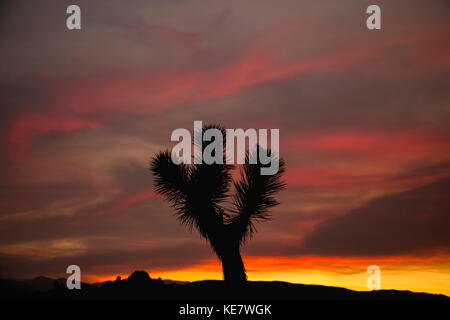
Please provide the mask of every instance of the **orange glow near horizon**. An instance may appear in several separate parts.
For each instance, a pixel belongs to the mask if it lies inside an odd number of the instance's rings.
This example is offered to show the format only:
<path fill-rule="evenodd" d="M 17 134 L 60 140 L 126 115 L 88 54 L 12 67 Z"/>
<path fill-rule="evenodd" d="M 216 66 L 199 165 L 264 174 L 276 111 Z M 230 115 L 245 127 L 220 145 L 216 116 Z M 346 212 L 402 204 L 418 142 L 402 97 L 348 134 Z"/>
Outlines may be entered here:
<path fill-rule="evenodd" d="M 404 256 L 400 257 L 355 257 L 351 258 L 341 257 L 326 257 L 308 256 L 286 257 L 266 257 L 250 256 L 244 258 L 247 271 L 248 279 L 252 281 L 284 281 L 293 283 L 312 284 L 343 287 L 354 290 L 367 291 L 366 282 L 369 275 L 365 272 L 368 266 L 374 264 L 379 266 L 381 270 L 381 283 L 382 289 L 408 290 L 418 292 L 423 292 L 450 295 L 450 256 L 425 258 Z M 151 277 L 183 281 L 216 280 L 222 280 L 222 269 L 218 260 L 209 260 L 200 264 L 178 269 L 161 269 L 147 270 Z M 90 282 L 100 282 L 110 280 L 115 280 L 118 275 L 123 279 L 127 278 L 129 274 L 118 274 L 116 275 L 93 275 L 89 277 Z"/>

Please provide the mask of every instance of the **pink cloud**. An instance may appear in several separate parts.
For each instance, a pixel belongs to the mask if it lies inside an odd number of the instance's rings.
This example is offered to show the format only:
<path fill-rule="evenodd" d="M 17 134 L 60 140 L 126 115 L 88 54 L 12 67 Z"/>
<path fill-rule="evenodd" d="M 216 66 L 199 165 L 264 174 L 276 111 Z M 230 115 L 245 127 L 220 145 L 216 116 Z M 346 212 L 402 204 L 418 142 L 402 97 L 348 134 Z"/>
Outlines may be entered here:
<path fill-rule="evenodd" d="M 82 120 L 85 116 L 101 111 L 114 110 L 126 113 L 143 114 L 160 114 L 184 104 L 219 98 L 232 95 L 262 83 L 284 79 L 302 74 L 328 72 L 337 72 L 358 66 L 375 58 L 383 56 L 386 49 L 400 45 L 417 43 L 427 38 L 422 35 L 418 38 L 403 39 L 389 38 L 376 42 L 361 41 L 354 46 L 316 56 L 295 61 L 283 58 L 279 55 L 293 50 L 290 45 L 271 51 L 262 49 L 257 41 L 249 46 L 241 56 L 219 65 L 194 68 L 187 67 L 179 71 L 162 72 L 157 74 L 138 74 L 103 77 L 95 77 L 54 82 L 52 86 L 53 96 L 47 103 L 46 115 L 26 113 L 15 119 L 7 141 L 19 145 L 17 154 L 24 155 L 34 135 L 45 134 L 53 131 L 70 132 L 83 127 L 100 128 L 99 122 Z M 182 41 L 191 41 L 194 37 L 160 26 L 149 26 L 163 34 L 169 34 Z M 17 146 L 9 145 L 8 149 L 17 149 Z M 437 33 L 432 30 L 430 34 Z M 427 55 L 427 59 L 433 58 Z M 328 143 L 322 140 L 322 144 Z M 16 153 L 10 150 L 10 154 Z"/>
<path fill-rule="evenodd" d="M 146 191 L 130 196 L 129 196 L 122 200 L 117 204 L 113 206 L 109 207 L 98 212 L 95 215 L 101 216 L 108 215 L 116 214 L 128 208 L 137 203 L 139 203 L 149 199 L 157 197 L 157 195 L 152 191 Z"/>
<path fill-rule="evenodd" d="M 10 146 L 8 153 L 10 159 L 14 160 L 22 158 L 31 144 L 34 136 L 40 134 L 46 134 L 52 132 L 61 132 L 66 133 L 75 131 L 84 128 L 96 129 L 103 126 L 97 121 L 92 121 L 84 120 L 80 118 L 71 116 L 59 116 L 53 117 L 48 115 L 44 115 L 32 113 L 23 113 L 16 118 L 6 136 L 6 141 Z"/>
<path fill-rule="evenodd" d="M 290 137 L 283 142 L 286 147 L 291 150 L 298 149 L 314 150 L 318 151 L 322 150 L 340 152 L 349 152 L 373 157 L 374 156 L 392 160 L 413 159 L 424 157 L 444 157 L 449 153 L 445 151 L 450 148 L 450 136 L 445 133 L 411 129 L 409 130 L 352 132 L 346 131 L 323 133 L 308 133 Z"/>

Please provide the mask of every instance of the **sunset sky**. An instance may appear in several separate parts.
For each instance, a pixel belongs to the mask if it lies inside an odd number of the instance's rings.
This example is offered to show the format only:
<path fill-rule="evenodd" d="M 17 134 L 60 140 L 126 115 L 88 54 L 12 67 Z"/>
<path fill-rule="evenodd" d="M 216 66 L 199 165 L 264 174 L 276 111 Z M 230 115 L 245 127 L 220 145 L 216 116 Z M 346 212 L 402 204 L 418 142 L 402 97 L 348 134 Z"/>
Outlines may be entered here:
<path fill-rule="evenodd" d="M 193 120 L 220 124 L 227 128 L 280 128 L 280 154 L 286 161 L 287 189 L 279 194 L 280 205 L 272 210 L 273 221 L 257 225 L 259 233 L 242 249 L 249 280 L 273 280 L 341 286 L 366 291 L 366 268 L 373 263 L 381 268 L 382 289 L 403 289 L 450 294 L 450 42 L 449 1 L 282 0 L 91 1 L 3 1 L 0 5 L 0 278 L 30 278 L 40 275 L 52 277 L 64 276 L 68 264 L 80 265 L 84 282 L 95 282 L 127 275 L 136 270 L 145 270 L 153 277 L 178 280 L 222 279 L 221 266 L 207 243 L 178 224 L 167 202 L 153 193 L 153 178 L 148 169 L 150 158 L 159 151 L 174 146 L 169 137 L 175 128 L 193 129 Z M 66 27 L 66 6 L 76 3 L 82 8 L 82 30 L 69 31 Z M 382 9 L 382 30 L 366 29 L 366 7 L 377 3 Z"/>

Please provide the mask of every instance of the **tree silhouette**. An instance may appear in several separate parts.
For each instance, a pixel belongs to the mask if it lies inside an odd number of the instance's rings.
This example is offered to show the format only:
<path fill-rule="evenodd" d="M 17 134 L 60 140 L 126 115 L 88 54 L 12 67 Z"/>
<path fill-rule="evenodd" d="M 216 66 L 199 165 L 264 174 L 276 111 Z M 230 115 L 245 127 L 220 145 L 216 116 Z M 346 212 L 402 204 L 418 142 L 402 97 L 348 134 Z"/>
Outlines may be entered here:
<path fill-rule="evenodd" d="M 286 186 L 280 179 L 286 168 L 283 159 L 279 159 L 279 171 L 273 175 L 260 175 L 260 168 L 264 166 L 258 160 L 256 164 L 249 164 L 249 158 L 263 151 L 259 146 L 254 154 L 246 154 L 246 163 L 240 166 L 240 181 L 233 181 L 231 173 L 235 166 L 225 163 L 225 152 L 226 148 L 225 129 L 219 126 L 205 126 L 202 131 L 212 128 L 221 130 L 223 138 L 224 164 L 174 164 L 171 159 L 171 153 L 167 150 L 159 153 L 151 160 L 150 169 L 155 177 L 155 186 L 156 192 L 166 197 L 171 205 L 175 210 L 177 217 L 181 223 L 188 226 L 190 230 L 196 229 L 210 244 L 215 253 L 222 263 L 223 273 L 225 282 L 234 285 L 244 283 L 247 279 L 243 262 L 240 252 L 241 247 L 256 231 L 255 222 L 270 220 L 269 208 L 279 205 L 274 196 Z M 203 141 L 203 150 L 208 144 Z M 234 190 L 230 190 L 231 184 L 235 185 Z"/>

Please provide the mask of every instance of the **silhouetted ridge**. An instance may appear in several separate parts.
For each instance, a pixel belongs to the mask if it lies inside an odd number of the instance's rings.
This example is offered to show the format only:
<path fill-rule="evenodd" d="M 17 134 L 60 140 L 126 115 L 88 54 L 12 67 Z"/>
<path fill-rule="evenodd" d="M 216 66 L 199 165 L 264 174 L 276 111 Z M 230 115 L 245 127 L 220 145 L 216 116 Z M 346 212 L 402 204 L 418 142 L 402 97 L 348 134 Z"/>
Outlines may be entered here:
<path fill-rule="evenodd" d="M 83 283 L 80 290 L 68 290 L 60 280 L 47 279 L 55 282 L 55 286 L 46 292 L 31 292 L 27 290 L 23 291 L 19 290 L 27 280 L 0 280 L 0 298 L 5 299 L 42 299 L 46 300 L 57 299 L 69 300 L 76 299 L 138 299 L 161 300 L 227 300 L 231 299 L 248 300 L 266 299 L 279 300 L 445 300 L 450 301 L 449 297 L 443 295 L 423 293 L 416 293 L 409 291 L 386 290 L 372 291 L 355 291 L 338 287 L 330 287 L 318 285 L 307 285 L 276 281 L 272 282 L 258 281 L 248 281 L 242 284 L 240 288 L 231 288 L 223 281 L 209 280 L 180 284 L 174 283 L 166 284 L 159 278 L 154 280 L 144 271 L 136 271 L 123 281 L 119 276 L 116 280 L 93 285 Z"/>

